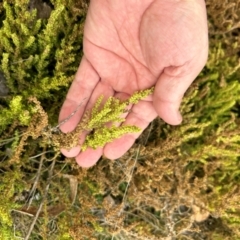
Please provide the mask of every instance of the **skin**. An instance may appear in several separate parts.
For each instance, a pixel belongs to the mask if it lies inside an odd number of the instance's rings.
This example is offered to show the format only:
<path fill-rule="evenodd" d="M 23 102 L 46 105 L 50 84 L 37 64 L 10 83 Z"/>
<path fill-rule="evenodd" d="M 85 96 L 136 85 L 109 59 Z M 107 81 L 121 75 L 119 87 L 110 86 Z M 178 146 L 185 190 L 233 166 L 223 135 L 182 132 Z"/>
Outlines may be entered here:
<path fill-rule="evenodd" d="M 177 125 L 181 123 L 182 119 L 178 109 L 185 92 L 204 66 L 206 62 L 208 53 L 208 36 L 205 0 L 123 0 L 119 1 L 113 0 L 91 0 L 85 25 L 83 42 L 84 54 L 74 80 L 70 88 L 60 113 L 59 122 L 66 118 L 82 103 L 81 107 L 74 116 L 61 126 L 62 132 L 69 132 L 74 129 L 87 109 L 91 109 L 98 97 L 102 94 L 107 98 L 112 95 L 124 100 L 128 98 L 133 92 L 155 86 L 155 90 L 153 95 L 141 101 L 136 105 L 132 107 L 130 112 L 126 116 L 126 124 L 135 125 L 144 130 L 157 115 L 170 125 Z M 62 149 L 62 153 L 68 157 L 75 157 L 78 164 L 83 167 L 92 167 L 103 154 L 110 159 L 115 159 L 120 157 L 132 146 L 139 134 L 128 134 L 98 150 L 89 149 L 81 153 L 79 145 L 69 151 Z M 88 132 L 84 132 L 80 137 L 79 144 L 83 143 Z"/>

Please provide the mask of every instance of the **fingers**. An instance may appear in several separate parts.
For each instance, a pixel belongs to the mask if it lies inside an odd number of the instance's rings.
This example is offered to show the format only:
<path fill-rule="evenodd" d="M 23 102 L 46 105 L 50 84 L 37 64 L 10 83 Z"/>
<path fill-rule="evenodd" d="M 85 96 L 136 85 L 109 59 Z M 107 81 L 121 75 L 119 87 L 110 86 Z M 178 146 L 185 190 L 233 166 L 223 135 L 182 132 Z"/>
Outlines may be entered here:
<path fill-rule="evenodd" d="M 74 153 L 74 154 L 70 156 L 73 157 L 77 156 L 76 159 L 77 162 L 79 166 L 86 168 L 88 168 L 96 164 L 96 163 L 102 155 L 103 153 L 103 148 L 99 148 L 95 150 L 90 148 L 89 148 L 85 151 L 78 153 L 75 149 L 71 149 L 71 151 L 69 151 Z M 96 89 L 95 92 L 92 97 L 90 103 L 92 103 L 88 106 L 86 107 L 91 110 L 96 101 L 98 96 L 99 96 L 99 93 L 104 93 L 104 98 L 103 102 L 105 102 L 109 96 L 113 95 L 113 89 L 111 92 L 107 87 L 104 91 L 104 84 L 99 84 Z M 129 96 L 126 94 L 122 93 L 118 93 L 114 95 L 117 98 L 123 100 L 127 99 Z M 86 135 L 86 133 L 84 137 L 81 136 L 81 143 L 83 143 L 82 141 L 85 140 Z M 64 153 L 62 150 L 62 152 L 65 156 L 69 156 L 69 153 L 65 151 Z M 121 117 L 125 118 L 127 114 L 126 114 Z"/>
<path fill-rule="evenodd" d="M 103 94 L 104 94 L 103 103 L 111 96 L 113 96 L 114 93 L 113 88 L 101 81 L 99 81 L 92 93 L 92 94 L 86 106 L 85 107 L 85 111 L 90 110 L 92 109 L 96 102 L 99 97 Z M 71 149 L 72 150 L 61 149 L 61 151 L 65 156 L 70 157 L 75 157 L 79 154 L 80 150 L 80 146 L 78 146 Z M 86 137 L 89 132 L 87 131 L 83 131 L 81 135 L 79 137 L 79 145 L 82 145 L 85 140 Z M 92 152 L 91 156 L 92 160 L 94 158 L 93 155 L 94 155 Z M 81 162 L 81 160 L 83 158 L 79 158 L 80 160 L 77 162 Z"/>
<path fill-rule="evenodd" d="M 60 112 L 59 118 L 59 122 L 66 120 L 66 122 L 60 125 L 61 131 L 66 133 L 73 131 L 79 122 L 85 110 L 87 104 L 91 96 L 93 90 L 96 86 L 99 81 L 99 76 L 85 57 L 82 58 L 82 59 L 74 80 L 69 90 Z M 80 151 L 80 147 L 78 145 L 69 151 L 65 149 L 61 149 L 61 151 L 64 155 L 68 157 L 72 157 L 77 156 Z"/>
<path fill-rule="evenodd" d="M 127 134 L 120 138 L 115 140 L 112 142 L 107 144 L 104 149 L 104 154 L 107 158 L 112 159 L 116 159 L 120 157 L 129 150 L 134 143 L 137 138 L 139 137 L 142 132 L 157 115 L 157 114 L 153 106 L 151 101 L 140 101 L 138 104 L 134 105 L 132 109 L 126 118 L 126 120 L 123 125 L 133 125 L 138 127 L 142 129 L 140 132 L 132 134 Z"/>
<path fill-rule="evenodd" d="M 86 150 L 82 152 L 76 157 L 76 161 L 78 164 L 80 166 L 84 168 L 88 168 L 96 164 L 96 163 L 102 155 L 103 153 L 103 149 L 101 148 L 96 149 L 96 150 L 89 148 L 86 149 Z"/>
<path fill-rule="evenodd" d="M 165 68 L 158 81 L 155 87 L 153 98 L 153 104 L 150 98 L 149 101 L 141 101 L 136 105 L 132 109 L 132 110 L 128 115 L 123 125 L 134 125 L 140 127 L 143 131 L 156 116 L 158 115 L 166 122 L 173 125 L 181 124 L 182 119 L 181 115 L 179 111 L 179 107 L 183 96 L 185 92 L 192 82 L 196 77 L 204 65 L 195 65 L 191 62 L 186 64 L 183 66 L 177 67 L 173 67 Z M 111 159 L 115 159 L 121 157 L 134 143 L 141 133 L 141 132 L 134 134 L 128 134 L 119 139 L 118 139 L 113 142 L 106 145 L 104 149 L 104 155 Z M 191 71 L 188 71 L 190 67 Z"/>
<path fill-rule="evenodd" d="M 163 120 L 169 124 L 174 125 L 179 125 L 182 121 L 182 117 L 179 111 L 179 108 L 183 97 L 186 91 L 202 69 L 206 61 L 202 61 L 200 55 L 200 63 L 196 63 L 197 60 L 188 62 L 182 66 L 176 67 L 169 67 L 165 68 L 163 72 L 160 76 L 156 84 L 154 93 L 153 98 L 153 104 L 158 114 Z"/>
<path fill-rule="evenodd" d="M 81 118 L 84 112 L 86 106 L 91 96 L 93 90 L 96 86 L 99 81 L 99 76 L 85 57 L 83 57 L 77 72 L 74 80 L 69 90 L 60 112 L 59 118 L 59 122 L 60 122 L 68 118 L 78 107 L 80 103 L 81 105 L 75 114 L 68 119 L 65 123 L 60 126 L 61 131 L 66 133 L 74 130 Z"/>
<path fill-rule="evenodd" d="M 115 159 L 121 157 L 134 143 L 141 133 L 157 115 L 156 111 L 154 109 L 151 101 L 141 101 L 136 105 L 134 106 L 130 112 L 126 117 L 126 122 L 125 120 L 124 125 L 133 125 L 137 126 L 143 130 L 138 133 L 132 134 L 127 134 L 120 138 L 115 140 L 112 142 L 107 144 L 104 148 L 99 148 L 95 150 L 89 148 L 85 151 L 80 153 L 76 158 L 76 160 L 79 166 L 87 168 L 92 166 L 96 164 L 96 163 L 103 154 L 110 159 Z M 114 96 L 124 100 L 127 97 L 126 94 L 117 94 Z"/>

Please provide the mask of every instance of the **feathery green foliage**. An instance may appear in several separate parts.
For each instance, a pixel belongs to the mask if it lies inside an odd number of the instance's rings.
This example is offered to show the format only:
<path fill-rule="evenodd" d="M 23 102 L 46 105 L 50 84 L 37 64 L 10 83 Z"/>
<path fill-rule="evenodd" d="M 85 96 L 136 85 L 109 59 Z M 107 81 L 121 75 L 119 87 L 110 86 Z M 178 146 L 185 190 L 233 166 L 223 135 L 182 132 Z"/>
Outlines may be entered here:
<path fill-rule="evenodd" d="M 39 99 L 48 99 L 54 102 L 60 102 L 58 99 L 64 98 L 63 87 L 67 87 L 72 80 L 77 69 L 81 55 L 81 47 L 83 28 L 83 22 L 86 12 L 81 7 L 82 2 L 66 1 L 53 1 L 54 8 L 51 13 L 49 19 L 45 19 L 37 18 L 37 10 L 28 11 L 28 0 L 17 0 L 12 4 L 4 0 L 2 17 L 4 16 L 2 27 L 0 29 L 0 71 L 4 73 L 7 83 L 9 89 L 14 99 L 6 98 L 6 104 L 10 106 L 17 104 L 16 101 L 23 102 L 27 101 L 28 97 L 33 95 Z M 12 114 L 12 108 L 0 112 L 1 125 L 0 132 L 9 124 L 13 123 L 16 112 Z M 21 112 L 24 116 L 17 116 L 19 120 L 26 124 L 31 114 L 31 110 L 25 103 L 16 107 L 16 111 Z"/>
<path fill-rule="evenodd" d="M 91 147 L 91 148 L 95 149 L 99 147 L 104 147 L 106 143 L 112 142 L 114 140 L 128 133 L 133 133 L 138 132 L 142 129 L 137 128 L 139 127 L 131 126 L 123 126 L 119 127 L 115 126 L 109 127 L 111 128 L 105 127 L 99 128 L 95 131 L 93 135 L 89 135 L 87 136 L 85 141 L 81 148 L 83 151 L 87 149 L 87 147 Z"/>
<path fill-rule="evenodd" d="M 119 124 L 124 122 L 126 120 L 120 116 L 125 113 L 129 104 L 136 104 L 142 99 L 154 92 L 154 88 L 136 92 L 127 100 L 122 102 L 118 99 L 110 96 L 102 108 L 102 110 L 100 106 L 103 98 L 103 96 L 99 97 L 99 98 L 91 111 L 90 117 L 86 124 L 86 130 L 94 130 L 94 132 L 88 135 L 84 143 L 81 148 L 82 150 L 86 150 L 87 147 L 90 147 L 94 149 L 105 146 L 105 144 L 111 142 L 116 139 L 128 133 L 133 133 L 142 131 L 141 129 L 135 126 L 130 126 L 122 125 L 118 126 L 114 124 Z M 106 124 L 111 124 L 111 126 L 106 127 Z"/>

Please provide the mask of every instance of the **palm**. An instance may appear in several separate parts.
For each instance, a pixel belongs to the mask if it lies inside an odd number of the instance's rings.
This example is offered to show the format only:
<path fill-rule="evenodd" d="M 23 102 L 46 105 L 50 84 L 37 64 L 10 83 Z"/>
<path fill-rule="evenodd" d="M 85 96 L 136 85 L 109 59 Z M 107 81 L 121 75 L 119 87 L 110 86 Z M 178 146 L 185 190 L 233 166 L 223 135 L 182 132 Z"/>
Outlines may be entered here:
<path fill-rule="evenodd" d="M 111 85 L 116 92 L 125 92 L 131 95 L 133 91 L 147 88 L 153 85 L 156 81 L 156 76 L 153 75 L 149 69 L 144 58 L 139 36 L 140 32 L 139 29 L 141 21 L 140 15 L 141 16 L 147 6 L 137 9 L 137 14 L 127 3 L 128 9 L 125 11 L 117 11 L 121 9 L 112 10 L 112 9 L 96 6 L 97 2 L 94 2 L 90 7 L 88 17 L 86 22 L 84 40 L 84 54 L 97 72 L 104 83 Z M 119 4 L 119 8 L 125 8 L 123 1 Z M 95 9 L 99 9 L 96 15 Z M 117 18 L 113 16 L 118 16 Z"/>
<path fill-rule="evenodd" d="M 81 93 L 82 97 L 86 96 L 90 99 L 86 108 L 91 108 L 97 97 L 103 93 L 106 97 L 113 95 L 124 98 L 132 94 L 135 90 L 145 89 L 155 85 L 155 92 L 152 99 L 143 101 L 133 108 L 131 112 L 126 118 L 126 124 L 136 124 L 143 129 L 158 115 L 171 125 L 180 123 L 177 109 L 186 90 L 205 64 L 207 53 L 207 35 L 206 18 L 203 0 L 189 1 L 166 1 L 158 0 L 130 1 L 104 1 L 92 0 L 89 9 L 85 26 L 84 37 L 84 57 L 76 77 L 81 74 L 84 78 L 75 81 L 69 92 L 63 111 L 64 117 L 79 102 L 73 98 Z M 97 152 L 81 153 L 77 159 L 81 159 L 87 154 L 98 158 L 103 152 L 111 158 L 115 158 L 123 154 L 131 145 L 137 136 L 131 135 L 110 144 Z M 63 131 L 71 131 L 70 122 L 63 126 Z M 83 111 L 75 121 L 79 121 Z M 73 101 L 77 101 L 74 106 Z M 72 107 L 68 106 L 70 102 Z"/>

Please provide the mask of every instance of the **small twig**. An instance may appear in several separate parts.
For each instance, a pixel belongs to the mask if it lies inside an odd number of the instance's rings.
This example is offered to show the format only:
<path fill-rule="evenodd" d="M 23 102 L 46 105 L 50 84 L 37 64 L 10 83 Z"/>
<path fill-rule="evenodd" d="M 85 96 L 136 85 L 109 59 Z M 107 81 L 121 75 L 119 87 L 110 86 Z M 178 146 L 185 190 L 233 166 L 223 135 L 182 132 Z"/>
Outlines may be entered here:
<path fill-rule="evenodd" d="M 136 156 L 134 162 L 134 164 L 131 170 L 130 176 L 127 183 L 126 189 L 125 189 L 122 201 L 124 203 L 127 193 L 129 187 L 133 174 L 136 164 L 138 159 L 141 146 L 139 143 Z M 113 240 L 114 236 L 113 234 L 111 240 Z M 119 212 L 119 217 L 121 214 L 121 212 Z M 116 230 L 116 225 L 114 227 Z"/>
<path fill-rule="evenodd" d="M 3 146 L 15 140 L 16 136 L 6 139 L 4 139 L 0 140 L 0 146 Z M 25 133 L 22 132 L 19 136 L 20 137 L 24 135 Z"/>
<path fill-rule="evenodd" d="M 140 154 L 141 146 L 139 143 L 138 146 L 134 162 L 134 166 L 133 164 L 130 174 L 130 177 L 129 177 L 125 191 L 123 197 L 122 201 L 124 204 L 125 198 L 126 198 L 130 183 L 132 179 L 133 173 L 135 168 Z M 150 134 L 152 130 L 152 126 L 153 126 L 151 122 L 150 129 L 146 138 L 146 139 L 143 144 L 144 146 L 146 145 L 149 138 Z M 113 240 L 114 236 L 113 234 L 111 240 Z M 121 211 L 119 214 L 120 217 L 121 213 Z M 116 228 L 116 225 L 113 227 Z"/>
<path fill-rule="evenodd" d="M 29 239 L 34 227 L 39 216 L 42 210 L 44 203 L 45 200 L 47 196 L 50 185 L 52 178 L 54 166 L 55 166 L 56 158 L 55 158 L 52 163 L 51 166 L 50 171 L 49 169 L 49 174 L 47 182 L 48 182 L 46 187 L 45 190 L 42 200 L 40 204 L 37 212 L 30 227 L 26 236 L 24 239 L 24 240 L 28 240 Z"/>
<path fill-rule="evenodd" d="M 22 214 L 27 215 L 31 217 L 35 216 L 34 215 L 30 213 L 23 211 L 15 209 L 12 209 L 12 211 Z"/>
<path fill-rule="evenodd" d="M 127 192 L 132 178 L 135 167 L 139 156 L 141 146 L 139 144 L 138 146 L 137 153 L 135 158 L 133 167 L 132 167 L 129 179 L 127 183 L 127 184 L 123 197 L 122 201 L 124 202 L 126 197 Z"/>
<path fill-rule="evenodd" d="M 86 98 L 87 97 L 83 98 L 82 102 L 78 105 L 74 112 L 71 113 L 68 117 L 63 120 L 55 127 L 51 128 L 52 133 L 53 132 L 56 132 L 59 128 L 61 126 L 65 123 L 72 117 L 74 116 L 81 106 Z"/>
<path fill-rule="evenodd" d="M 136 210 L 142 212 L 143 214 L 143 216 L 140 216 L 141 218 L 142 219 L 150 225 L 156 230 L 158 231 L 162 231 L 164 230 L 162 227 L 162 229 L 158 226 L 153 223 L 145 217 L 144 216 L 145 213 L 144 212 L 140 207 L 137 207 Z M 139 219 L 139 214 L 135 214 L 131 212 L 128 212 L 124 210 L 124 212 L 134 217 L 138 217 Z"/>
<path fill-rule="evenodd" d="M 152 131 L 153 127 L 153 122 L 151 122 L 149 127 L 147 136 L 143 144 L 145 146 L 146 145 Z"/>
<path fill-rule="evenodd" d="M 27 199 L 27 203 L 29 201 L 27 209 L 29 208 L 32 202 L 33 198 L 32 196 L 35 194 L 36 188 L 39 181 L 40 176 L 41 174 L 41 170 L 43 165 L 43 161 L 45 158 L 45 150 L 42 155 L 41 156 L 41 157 L 38 169 L 36 175 L 36 177 L 30 192 Z"/>
<path fill-rule="evenodd" d="M 53 178 L 60 174 L 61 174 L 61 173 L 64 169 L 66 167 L 67 163 L 64 163 L 63 167 L 57 172 L 53 175 Z"/>
<path fill-rule="evenodd" d="M 53 152 L 55 151 L 50 150 L 48 151 L 46 151 L 31 157 L 29 157 L 29 160 L 34 159 L 42 155 L 48 153 Z"/>
<path fill-rule="evenodd" d="M 22 237 L 16 236 L 16 230 L 15 223 L 13 227 L 14 233 L 14 238 L 24 240 L 24 238 Z"/>
<path fill-rule="evenodd" d="M 27 61 L 31 59 L 29 56 L 27 59 L 24 59 L 17 61 L 11 63 L 12 65 L 26 61 Z"/>

